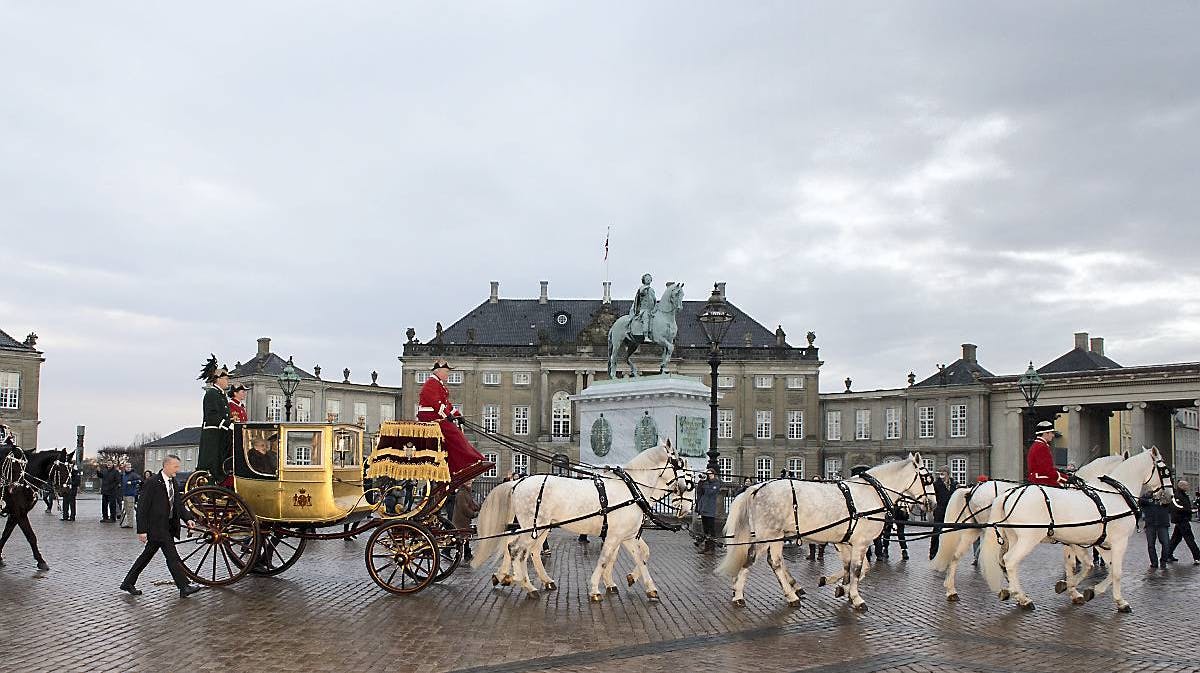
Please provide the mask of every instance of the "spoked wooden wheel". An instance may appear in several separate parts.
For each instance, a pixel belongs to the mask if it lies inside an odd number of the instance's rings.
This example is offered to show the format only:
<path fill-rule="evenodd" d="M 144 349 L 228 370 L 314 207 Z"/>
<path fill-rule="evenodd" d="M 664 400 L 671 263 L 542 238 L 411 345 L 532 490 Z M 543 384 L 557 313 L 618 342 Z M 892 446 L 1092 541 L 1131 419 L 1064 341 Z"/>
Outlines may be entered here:
<path fill-rule="evenodd" d="M 443 531 L 455 529 L 453 523 L 445 517 L 438 516 L 439 527 L 431 530 L 439 548 L 439 568 L 437 573 L 434 577 L 434 582 L 440 582 L 451 576 L 461 563 L 465 552 L 465 541 L 457 535 Z"/>
<path fill-rule="evenodd" d="M 202 487 L 211 485 L 211 476 L 209 472 L 205 470 L 196 470 L 189 475 L 184 487 L 185 492 Z"/>
<path fill-rule="evenodd" d="M 257 559 L 259 525 L 245 501 L 233 492 L 217 487 L 206 486 L 187 491 L 182 497 L 184 507 L 193 514 L 192 528 L 185 538 L 175 543 L 186 575 L 193 581 L 209 586 L 223 586 L 231 584 L 248 574 Z"/>
<path fill-rule="evenodd" d="M 382 525 L 373 532 L 366 547 L 366 566 L 371 577 L 381 588 L 395 594 L 410 594 L 421 590 L 433 582 L 438 572 L 439 564 L 438 544 L 428 529 L 417 523 L 406 521 L 394 521 Z"/>
<path fill-rule="evenodd" d="M 281 528 L 271 528 L 266 530 L 261 529 L 258 538 L 258 558 L 251 570 L 254 575 L 271 576 L 278 575 L 293 566 L 303 554 L 308 542 L 307 538 L 289 536 L 286 530 Z M 300 529 L 301 533 L 311 529 L 312 528 Z"/>

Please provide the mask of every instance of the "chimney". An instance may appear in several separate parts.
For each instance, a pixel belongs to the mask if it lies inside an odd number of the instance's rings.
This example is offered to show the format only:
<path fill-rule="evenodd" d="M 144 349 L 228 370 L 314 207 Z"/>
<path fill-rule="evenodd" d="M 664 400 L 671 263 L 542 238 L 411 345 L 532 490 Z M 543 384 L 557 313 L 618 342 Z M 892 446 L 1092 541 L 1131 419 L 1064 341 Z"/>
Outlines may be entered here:
<path fill-rule="evenodd" d="M 490 281 L 490 292 L 489 303 L 493 304 L 498 303 L 499 299 L 498 295 L 499 283 L 498 281 Z"/>
<path fill-rule="evenodd" d="M 603 281 L 603 298 L 602 303 L 608 305 L 606 304 L 611 304 L 611 281 Z"/>
<path fill-rule="evenodd" d="M 968 343 L 964 343 L 962 346 L 962 358 L 964 361 L 973 363 L 977 362 L 977 345 Z"/>
<path fill-rule="evenodd" d="M 268 337 L 257 338 L 258 347 L 257 352 L 257 356 L 264 356 L 270 353 L 270 347 L 271 339 Z"/>
<path fill-rule="evenodd" d="M 540 289 L 539 304 L 546 304 L 548 301 L 548 281 L 542 280 L 544 281 L 540 281 Z"/>
<path fill-rule="evenodd" d="M 718 282 L 714 284 L 715 293 L 719 296 L 721 300 L 725 300 L 725 290 L 726 282 Z"/>
<path fill-rule="evenodd" d="M 1075 349 L 1088 350 L 1088 332 L 1076 332 L 1074 335 L 1075 343 L 1074 345 Z"/>
<path fill-rule="evenodd" d="M 1090 339 L 1090 350 L 1097 355 L 1104 356 L 1104 338 L 1100 337 L 1095 337 Z"/>

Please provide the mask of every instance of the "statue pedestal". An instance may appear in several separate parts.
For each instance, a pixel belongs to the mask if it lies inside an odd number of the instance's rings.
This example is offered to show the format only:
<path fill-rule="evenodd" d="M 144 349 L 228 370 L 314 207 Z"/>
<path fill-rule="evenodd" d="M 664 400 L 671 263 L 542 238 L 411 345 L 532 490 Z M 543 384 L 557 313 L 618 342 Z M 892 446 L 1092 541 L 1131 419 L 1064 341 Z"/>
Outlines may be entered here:
<path fill-rule="evenodd" d="M 710 389 L 697 378 L 669 374 L 597 381 L 570 399 L 576 403 L 580 425 L 580 461 L 598 465 L 620 465 L 627 462 L 643 450 L 658 443 L 660 438 L 668 438 L 693 470 L 704 470 L 709 446 L 709 407 Z"/>

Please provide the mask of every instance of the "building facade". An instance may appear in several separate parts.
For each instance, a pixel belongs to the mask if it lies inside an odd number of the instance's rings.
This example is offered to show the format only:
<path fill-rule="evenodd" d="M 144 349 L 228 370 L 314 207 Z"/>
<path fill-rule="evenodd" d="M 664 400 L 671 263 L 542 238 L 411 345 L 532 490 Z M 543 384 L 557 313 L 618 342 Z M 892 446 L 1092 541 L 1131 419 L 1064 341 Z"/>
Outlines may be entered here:
<path fill-rule="evenodd" d="M 9 427 L 14 436 L 14 443 L 25 448 L 38 448 L 40 369 L 45 360 L 42 352 L 36 349 L 37 335 L 30 333 L 23 342 L 14 339 L 5 332 L 0 331 L 0 421 Z"/>

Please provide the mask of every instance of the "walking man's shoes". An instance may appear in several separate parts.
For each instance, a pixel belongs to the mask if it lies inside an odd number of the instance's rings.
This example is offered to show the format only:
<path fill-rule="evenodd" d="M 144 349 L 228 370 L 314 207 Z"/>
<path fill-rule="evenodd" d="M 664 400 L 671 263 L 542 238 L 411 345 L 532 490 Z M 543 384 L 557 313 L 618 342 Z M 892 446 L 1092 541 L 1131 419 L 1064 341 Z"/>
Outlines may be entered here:
<path fill-rule="evenodd" d="M 201 587 L 194 585 L 188 585 L 180 588 L 180 597 L 185 598 L 191 595 L 200 591 Z"/>
<path fill-rule="evenodd" d="M 120 587 L 121 590 L 126 592 L 134 596 L 142 595 L 143 592 L 135 587 L 134 585 L 126 584 L 122 584 Z"/>

